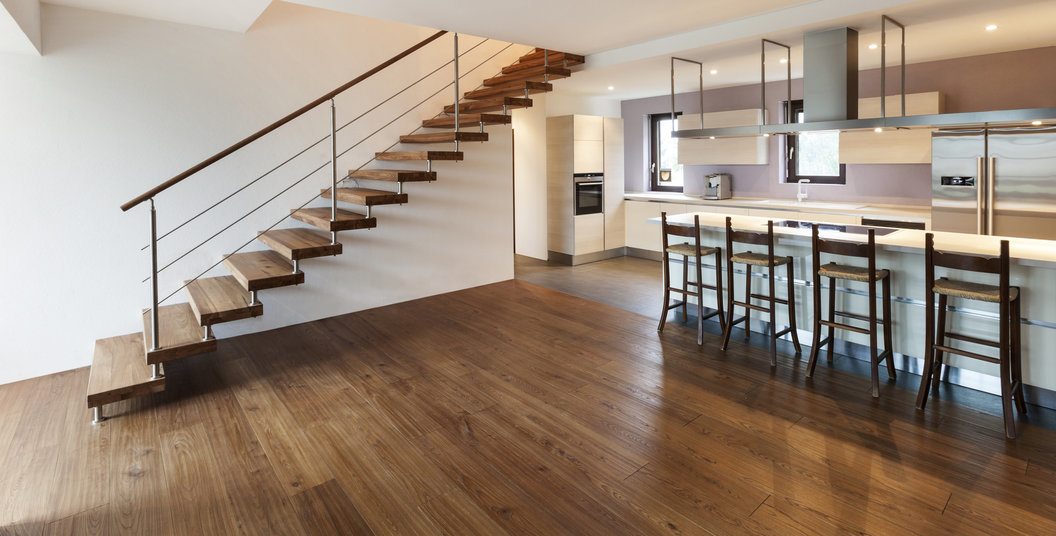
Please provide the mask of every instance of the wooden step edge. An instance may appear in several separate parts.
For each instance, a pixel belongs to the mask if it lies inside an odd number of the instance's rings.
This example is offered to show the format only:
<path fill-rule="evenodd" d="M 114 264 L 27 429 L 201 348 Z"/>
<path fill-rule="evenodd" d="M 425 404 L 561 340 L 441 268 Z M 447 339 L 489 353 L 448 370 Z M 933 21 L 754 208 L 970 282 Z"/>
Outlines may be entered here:
<path fill-rule="evenodd" d="M 408 202 L 409 198 L 408 194 L 361 188 L 338 188 L 338 201 L 368 207 L 388 205 L 405 204 Z M 330 188 L 322 189 L 322 197 L 326 199 L 331 199 Z"/>
<path fill-rule="evenodd" d="M 437 173 L 432 171 L 410 170 L 361 169 L 359 170 L 349 170 L 348 177 L 355 179 L 394 182 L 430 182 L 435 181 L 437 177 Z"/>
<path fill-rule="evenodd" d="M 506 84 L 515 81 L 543 78 L 544 74 L 544 69 L 540 68 L 535 68 L 531 69 L 527 69 L 521 72 L 510 74 L 504 74 L 484 80 L 483 85 L 490 87 Z M 567 69 L 551 67 L 545 70 L 551 80 L 570 77 L 572 73 Z"/>
<path fill-rule="evenodd" d="M 425 161 L 429 160 L 438 161 L 462 161 L 464 157 L 463 151 L 387 151 L 375 153 L 375 159 L 385 161 Z"/>
<path fill-rule="evenodd" d="M 453 132 L 433 133 L 420 134 L 400 135 L 400 143 L 443 143 L 452 142 L 456 140 L 463 141 L 484 142 L 488 141 L 488 133 L 461 131 L 457 133 Z"/>
<path fill-rule="evenodd" d="M 163 391 L 165 387 L 165 377 L 151 379 L 151 368 L 143 359 L 144 337 L 142 332 L 97 340 L 90 370 L 86 398 L 87 408 L 100 408 L 105 405 Z"/>
<path fill-rule="evenodd" d="M 217 324 L 263 316 L 263 303 L 258 300 L 257 304 L 252 304 L 248 292 L 243 289 L 236 278 L 229 275 L 216 278 L 206 278 L 211 279 L 217 279 L 230 278 L 232 288 L 224 288 L 225 284 L 218 289 L 199 280 L 185 282 L 188 300 L 196 319 L 200 326 L 212 326 Z M 236 291 L 240 293 L 237 297 L 227 296 L 214 301 L 219 302 L 229 302 L 230 307 L 214 311 L 205 310 L 198 302 L 212 298 L 209 292 L 218 292 L 230 294 Z M 211 288 L 206 288 L 207 284 Z"/>
<path fill-rule="evenodd" d="M 479 126 L 482 122 L 486 125 L 503 125 L 512 123 L 512 116 L 504 114 L 488 114 L 460 114 L 459 121 L 459 126 L 463 127 L 470 126 Z M 455 120 L 453 116 L 446 116 L 432 119 L 423 120 L 422 124 L 423 128 L 454 128 Z"/>
<path fill-rule="evenodd" d="M 529 81 L 522 81 L 508 84 L 486 87 L 467 92 L 463 95 L 465 99 L 481 99 L 489 97 L 508 96 L 524 96 L 525 92 L 531 95 L 553 91 L 553 85 L 548 83 Z M 525 88 L 523 84 L 537 84 L 544 87 L 531 87 Z"/>
<path fill-rule="evenodd" d="M 283 229 L 258 232 L 257 239 L 290 261 L 297 261 L 319 257 L 340 255 L 343 251 L 343 246 L 342 242 L 331 243 L 330 237 L 312 235 L 314 242 L 298 246 L 286 242 L 282 235 Z"/>
<path fill-rule="evenodd" d="M 281 259 L 283 268 L 288 267 L 288 271 L 268 275 L 260 277 L 251 277 L 241 270 L 241 261 L 237 256 L 244 255 L 259 255 L 263 252 L 252 252 L 238 253 L 228 256 L 224 261 L 225 266 L 247 291 L 257 291 L 303 284 L 305 280 L 305 273 L 299 270 L 294 273 L 292 263 L 278 253 L 273 251 L 266 252 L 277 257 L 276 262 Z"/>
<path fill-rule="evenodd" d="M 291 217 L 297 220 L 315 227 L 325 232 L 337 232 L 373 228 L 377 227 L 377 219 L 353 212 L 338 209 L 338 218 L 335 222 L 329 219 L 330 208 L 325 208 L 325 216 L 317 216 L 315 209 L 303 209 L 291 210 Z"/>
<path fill-rule="evenodd" d="M 150 349 L 153 341 L 151 314 L 149 309 L 143 311 L 143 350 L 146 356 L 146 363 L 150 365 L 163 363 L 215 351 L 217 347 L 217 342 L 215 338 L 204 339 L 204 331 L 195 320 L 189 304 L 178 304 L 159 308 L 159 329 L 164 336 L 171 336 L 170 330 L 176 330 L 176 341 L 170 343 L 157 349 Z M 179 308 L 178 312 L 172 308 Z"/>

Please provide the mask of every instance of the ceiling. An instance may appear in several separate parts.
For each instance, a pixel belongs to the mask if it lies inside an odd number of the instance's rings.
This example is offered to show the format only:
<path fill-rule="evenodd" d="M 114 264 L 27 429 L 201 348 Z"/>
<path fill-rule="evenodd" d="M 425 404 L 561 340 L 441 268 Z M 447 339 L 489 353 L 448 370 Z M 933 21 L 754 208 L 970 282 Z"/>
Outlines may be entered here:
<path fill-rule="evenodd" d="M 880 49 L 868 49 L 869 44 L 880 44 L 880 14 L 887 14 L 907 26 L 906 63 L 912 63 L 1056 45 L 1052 21 L 1056 21 L 1056 0 L 932 0 L 888 1 L 885 9 L 880 0 L 855 13 L 845 12 L 830 16 L 819 14 L 804 15 L 811 6 L 798 6 L 778 12 L 718 25 L 588 56 L 587 69 L 554 86 L 563 93 L 624 99 L 665 94 L 670 91 L 670 56 L 699 60 L 705 64 L 704 83 L 707 88 L 724 87 L 758 82 L 760 75 L 760 38 L 766 37 L 792 46 L 792 77 L 802 76 L 802 36 L 804 32 L 839 26 L 848 26 L 859 30 L 861 70 L 880 66 Z M 682 64 L 676 67 L 676 91 L 692 91 L 698 88 L 697 66 Z M 888 65 L 897 65 L 899 33 L 889 25 Z M 784 80 L 786 66 L 768 60 L 767 80 Z M 783 49 L 768 49 L 768 59 L 784 57 Z M 984 26 L 997 23 L 997 31 L 986 32 Z"/>
<path fill-rule="evenodd" d="M 289 0 L 298 3 L 370 17 L 494 38 L 511 42 L 590 54 L 728 21 L 757 15 L 796 5 L 809 4 L 815 0 L 551 0 L 461 0 L 457 1 L 417 0 L 383 1 L 373 0 Z"/>

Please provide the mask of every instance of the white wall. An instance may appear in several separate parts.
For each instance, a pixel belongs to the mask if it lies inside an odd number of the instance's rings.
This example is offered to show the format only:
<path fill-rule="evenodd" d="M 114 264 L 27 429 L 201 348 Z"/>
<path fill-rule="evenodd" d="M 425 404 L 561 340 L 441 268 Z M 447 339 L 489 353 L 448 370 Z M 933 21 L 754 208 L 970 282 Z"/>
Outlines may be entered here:
<path fill-rule="evenodd" d="M 42 14 L 46 43 L 43 57 L 0 53 L 0 187 L 0 233 L 6 254 L 0 266 L 0 319 L 6 339 L 0 354 L 0 384 L 89 364 L 94 339 L 142 330 L 137 311 L 149 304 L 149 286 L 139 282 L 149 271 L 149 256 L 139 250 L 148 237 L 146 204 L 122 214 L 118 205 L 357 75 L 435 31 L 274 2 L 246 35 L 46 5 Z M 512 278 L 512 190 L 510 129 L 495 127 L 489 144 L 464 144 L 466 162 L 437 164 L 438 182 L 408 185 L 409 205 L 377 208 L 378 229 L 342 233 L 343 256 L 303 261 L 306 285 L 263 292 L 264 317 L 217 327 L 219 337 L 277 327 Z M 157 197 L 160 231 L 165 231 L 328 133 L 329 110 L 323 106 Z M 160 261 L 165 263 L 329 159 L 325 142 L 161 242 Z M 169 269 L 160 279 L 163 296 L 310 198 L 330 182 L 326 171 L 317 173 Z M 451 58 L 450 36 L 446 36 L 338 98 L 339 121 L 345 122 Z M 448 67 L 338 134 L 339 146 L 346 147 L 444 86 L 452 74 Z M 355 167 L 451 101 L 450 88 L 342 158 L 339 169 Z M 462 80 L 464 91 L 514 60 L 525 48 L 515 46 Z M 461 60 L 463 72 L 502 48 L 506 43 L 487 42 Z M 481 40 L 463 35 L 464 50 Z"/>
<path fill-rule="evenodd" d="M 546 130 L 547 102 L 552 95 L 533 95 L 533 107 L 513 111 L 513 125 L 515 136 L 515 225 L 516 253 L 546 261 L 548 255 L 547 240 L 547 188 L 546 165 Z"/>

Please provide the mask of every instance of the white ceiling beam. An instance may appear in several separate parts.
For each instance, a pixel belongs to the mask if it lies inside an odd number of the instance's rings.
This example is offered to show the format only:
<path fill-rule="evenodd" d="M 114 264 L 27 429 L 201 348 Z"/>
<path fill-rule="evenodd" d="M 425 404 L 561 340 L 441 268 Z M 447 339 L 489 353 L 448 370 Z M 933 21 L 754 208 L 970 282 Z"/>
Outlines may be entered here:
<path fill-rule="evenodd" d="M 40 6 L 39 0 L 0 0 L 0 51 L 19 52 L 41 55 L 43 51 L 41 33 Z"/>

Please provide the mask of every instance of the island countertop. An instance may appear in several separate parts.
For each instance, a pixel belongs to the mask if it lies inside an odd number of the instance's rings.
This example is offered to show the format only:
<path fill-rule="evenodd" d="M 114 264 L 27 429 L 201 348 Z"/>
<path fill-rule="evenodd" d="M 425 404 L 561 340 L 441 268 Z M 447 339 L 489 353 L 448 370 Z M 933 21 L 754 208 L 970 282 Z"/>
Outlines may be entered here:
<path fill-rule="evenodd" d="M 1056 263 L 1056 242 L 1047 240 L 979 235 L 948 232 L 934 232 L 936 249 L 954 251 L 972 254 L 997 256 L 1001 240 L 1006 239 L 1010 241 L 1010 255 L 1018 264 L 1051 267 Z M 926 231 L 907 229 L 898 229 L 892 233 L 875 237 L 878 247 L 923 253 Z M 669 216 L 667 221 L 672 224 L 691 226 L 695 215 L 699 216 L 701 227 L 724 230 L 726 214 L 708 211 L 687 213 Z M 810 229 L 775 226 L 773 231 L 780 241 L 788 240 L 809 245 L 811 233 Z M 739 215 L 731 215 L 734 228 L 755 231 L 766 231 L 768 218 Z M 866 235 L 826 230 L 820 234 L 836 239 L 862 243 L 866 242 Z M 659 218 L 650 218 L 651 222 L 659 224 Z"/>
<path fill-rule="evenodd" d="M 713 208 L 720 212 L 724 207 L 763 210 L 776 210 L 823 214 L 842 214 L 872 217 L 881 217 L 893 220 L 920 223 L 928 222 L 931 216 L 931 206 L 872 204 L 854 202 L 805 201 L 801 202 L 791 199 L 736 197 L 720 200 L 709 200 L 674 192 L 631 192 L 624 194 L 624 199 L 632 201 L 646 201 L 666 203 L 676 203 Z"/>

